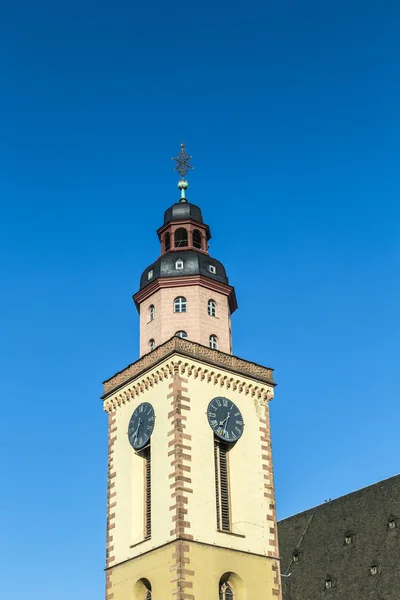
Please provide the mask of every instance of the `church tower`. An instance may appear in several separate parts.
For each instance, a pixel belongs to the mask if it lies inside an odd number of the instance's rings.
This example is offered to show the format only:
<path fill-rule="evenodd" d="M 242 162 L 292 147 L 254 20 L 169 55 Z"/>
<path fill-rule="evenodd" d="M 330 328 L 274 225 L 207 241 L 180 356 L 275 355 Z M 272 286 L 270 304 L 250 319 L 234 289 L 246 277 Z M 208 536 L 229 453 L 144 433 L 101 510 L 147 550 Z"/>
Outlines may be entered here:
<path fill-rule="evenodd" d="M 109 419 L 106 578 L 106 600 L 269 600 L 281 598 L 269 412 L 269 402 L 273 396 L 274 384 L 271 369 L 232 355 L 231 315 L 237 308 L 234 288 L 230 285 L 223 264 L 209 255 L 210 228 L 204 223 L 201 209 L 187 200 L 185 174 L 192 168 L 184 145 L 176 158 L 181 198 L 165 212 L 163 225 L 157 230 L 162 254 L 142 273 L 139 290 L 133 296 L 140 318 L 140 358 L 104 382 L 103 403 Z"/>

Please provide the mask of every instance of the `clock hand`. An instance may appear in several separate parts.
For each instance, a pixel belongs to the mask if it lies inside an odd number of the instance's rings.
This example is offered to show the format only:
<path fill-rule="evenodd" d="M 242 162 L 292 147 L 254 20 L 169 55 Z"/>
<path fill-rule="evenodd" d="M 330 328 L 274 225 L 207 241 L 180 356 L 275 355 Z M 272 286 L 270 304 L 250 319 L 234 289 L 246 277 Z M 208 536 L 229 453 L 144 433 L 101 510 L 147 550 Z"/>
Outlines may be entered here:
<path fill-rule="evenodd" d="M 225 420 L 226 421 L 224 426 L 223 435 L 226 435 L 226 428 L 230 417 L 230 413 L 229 412 Z"/>
<path fill-rule="evenodd" d="M 139 420 L 137 428 L 135 433 L 134 436 L 135 441 L 137 440 L 139 429 L 140 428 L 142 424 L 142 421 L 139 417 Z"/>

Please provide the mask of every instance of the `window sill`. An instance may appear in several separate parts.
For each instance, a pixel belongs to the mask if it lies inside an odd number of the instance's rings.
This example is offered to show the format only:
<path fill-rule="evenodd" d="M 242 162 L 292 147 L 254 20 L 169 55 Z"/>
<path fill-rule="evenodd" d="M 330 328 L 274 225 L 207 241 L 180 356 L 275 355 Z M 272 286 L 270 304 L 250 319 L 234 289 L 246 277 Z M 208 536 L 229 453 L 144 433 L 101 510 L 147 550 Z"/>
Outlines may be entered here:
<path fill-rule="evenodd" d="M 151 537 L 148 537 L 134 544 L 130 545 L 130 547 L 131 549 L 136 547 L 146 542 L 151 540 Z"/>
<path fill-rule="evenodd" d="M 240 534 L 230 531 L 223 530 L 219 529 L 215 530 L 219 533 L 227 534 L 228 535 L 241 538 L 245 538 L 246 537 L 244 534 Z"/>

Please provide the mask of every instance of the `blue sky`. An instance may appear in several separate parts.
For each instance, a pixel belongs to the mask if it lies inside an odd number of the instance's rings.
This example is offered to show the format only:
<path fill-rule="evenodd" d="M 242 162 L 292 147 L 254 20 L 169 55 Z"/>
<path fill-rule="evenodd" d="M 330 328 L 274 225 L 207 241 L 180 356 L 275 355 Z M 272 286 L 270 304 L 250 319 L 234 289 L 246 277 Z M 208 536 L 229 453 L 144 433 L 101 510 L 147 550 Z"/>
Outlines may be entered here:
<path fill-rule="evenodd" d="M 100 405 L 101 381 L 138 357 L 138 317 L 131 299 L 143 269 L 158 256 L 157 230 L 165 209 L 179 198 L 171 158 L 183 139 L 194 158 L 188 198 L 200 206 L 212 232 L 211 254 L 224 262 L 240 304 L 233 320 L 234 354 L 275 367 L 276 397 L 271 406 L 278 509 L 281 518 L 397 473 L 399 456 L 398 351 L 400 332 L 399 152 L 400 126 L 399 44 L 400 6 L 396 1 L 209 2 L 187 3 L 70 0 L 63 2 L 17 0 L 1 7 L 0 190 L 2 203 L 0 227 L 2 293 L 0 299 L 3 422 L 1 464 L 3 487 L 0 504 L 3 520 L 0 558 L 5 574 L 1 594 L 14 599 L 49 600 L 99 600 L 104 588 L 106 449 L 106 418 Z"/>

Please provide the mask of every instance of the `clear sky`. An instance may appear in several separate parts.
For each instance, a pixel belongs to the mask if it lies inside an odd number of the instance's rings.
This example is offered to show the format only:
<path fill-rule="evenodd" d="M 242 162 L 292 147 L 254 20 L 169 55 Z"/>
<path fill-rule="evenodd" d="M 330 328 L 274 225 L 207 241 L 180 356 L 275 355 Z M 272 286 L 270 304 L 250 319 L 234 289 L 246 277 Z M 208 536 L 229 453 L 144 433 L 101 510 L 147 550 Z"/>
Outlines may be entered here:
<path fill-rule="evenodd" d="M 203 2 L 164 2 L 15 0 L 2 5 L 0 23 L 0 66 L 1 328 L 2 434 L 1 439 L 2 597 L 17 600 L 97 600 L 103 597 L 104 578 L 107 424 L 99 398 L 102 380 L 138 358 L 138 316 L 132 301 L 142 270 L 159 255 L 156 229 L 162 223 L 163 211 L 179 198 L 171 158 L 184 140 L 193 159 L 189 199 L 200 206 L 212 232 L 211 254 L 224 262 L 240 304 L 233 320 L 234 354 L 275 368 L 276 396 L 271 405 L 278 513 L 282 518 L 397 473 L 399 453 L 399 274 L 400 4 L 394 0 Z"/>

